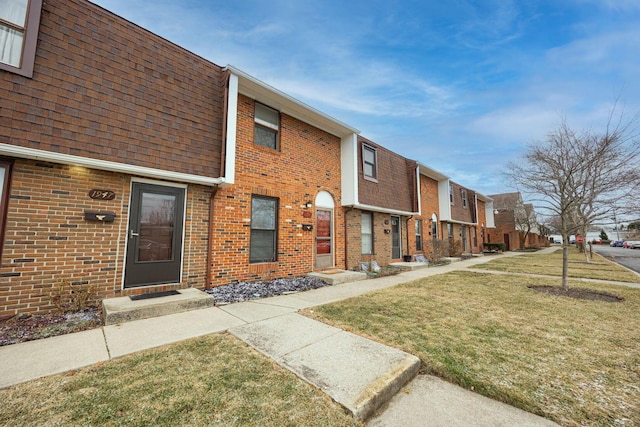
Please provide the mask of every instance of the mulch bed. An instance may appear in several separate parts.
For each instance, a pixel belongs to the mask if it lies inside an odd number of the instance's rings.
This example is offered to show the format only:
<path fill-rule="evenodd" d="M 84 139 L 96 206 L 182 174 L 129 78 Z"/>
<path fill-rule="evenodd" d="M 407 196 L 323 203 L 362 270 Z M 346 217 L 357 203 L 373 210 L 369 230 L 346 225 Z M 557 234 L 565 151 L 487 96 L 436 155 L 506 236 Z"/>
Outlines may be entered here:
<path fill-rule="evenodd" d="M 571 288 L 563 289 L 562 287 L 539 285 L 532 285 L 527 287 L 540 292 L 541 292 L 557 296 L 561 296 L 579 299 L 595 301 L 612 302 L 620 302 L 624 301 L 624 298 L 611 294 L 599 291 L 581 288 Z"/>
<path fill-rule="evenodd" d="M 89 307 L 84 310 L 62 314 L 56 314 L 50 313 L 44 314 L 24 315 L 17 315 L 0 321 L 0 346 L 2 346 L 80 331 L 96 328 L 102 326 L 101 313 L 100 307 Z"/>

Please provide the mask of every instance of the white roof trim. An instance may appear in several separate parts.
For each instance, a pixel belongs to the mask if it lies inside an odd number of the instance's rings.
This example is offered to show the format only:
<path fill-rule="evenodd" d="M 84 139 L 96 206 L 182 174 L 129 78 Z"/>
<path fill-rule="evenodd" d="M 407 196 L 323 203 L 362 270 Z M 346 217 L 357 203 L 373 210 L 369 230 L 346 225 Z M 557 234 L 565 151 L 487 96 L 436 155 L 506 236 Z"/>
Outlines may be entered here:
<path fill-rule="evenodd" d="M 438 181 L 448 180 L 450 178 L 449 177 L 433 169 L 428 166 L 418 162 L 418 167 L 421 174 L 429 177 Z"/>
<path fill-rule="evenodd" d="M 374 206 L 369 205 L 358 204 L 354 205 L 343 206 L 367 211 L 371 211 L 390 214 L 394 215 L 409 216 L 418 216 L 421 214 L 418 212 L 413 212 L 405 211 L 390 209 Z"/>
<path fill-rule="evenodd" d="M 225 67 L 234 75 L 238 76 L 239 84 L 239 92 L 281 112 L 301 120 L 329 133 L 339 137 L 343 137 L 350 134 L 360 134 L 359 130 L 348 125 L 321 112 L 275 88 L 240 70 L 231 65 Z"/>
<path fill-rule="evenodd" d="M 80 166 L 95 169 L 140 176 L 162 180 L 212 186 L 223 184 L 227 181 L 222 177 L 214 178 L 190 174 L 180 173 L 171 171 L 139 166 L 72 155 L 58 153 L 0 143 L 0 154 L 15 157 L 54 162 L 62 164 Z"/>

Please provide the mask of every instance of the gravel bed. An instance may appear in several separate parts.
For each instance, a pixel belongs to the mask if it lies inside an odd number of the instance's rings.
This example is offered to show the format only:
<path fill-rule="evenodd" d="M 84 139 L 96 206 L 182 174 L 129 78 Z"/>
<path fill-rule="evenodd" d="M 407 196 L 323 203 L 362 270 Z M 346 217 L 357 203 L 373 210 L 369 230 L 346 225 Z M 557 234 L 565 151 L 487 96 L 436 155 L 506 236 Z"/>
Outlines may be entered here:
<path fill-rule="evenodd" d="M 291 278 L 276 279 L 264 282 L 242 282 L 215 287 L 204 291 L 213 296 L 216 304 L 225 304 L 246 301 L 258 298 L 268 297 L 320 288 L 329 285 L 319 278 L 303 277 Z"/>

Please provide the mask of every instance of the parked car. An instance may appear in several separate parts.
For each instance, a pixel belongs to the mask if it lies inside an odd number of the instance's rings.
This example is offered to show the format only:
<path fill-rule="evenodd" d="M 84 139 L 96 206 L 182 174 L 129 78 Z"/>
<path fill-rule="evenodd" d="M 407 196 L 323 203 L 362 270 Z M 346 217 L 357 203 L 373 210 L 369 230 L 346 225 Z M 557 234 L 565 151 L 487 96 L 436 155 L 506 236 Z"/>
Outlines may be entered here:
<path fill-rule="evenodd" d="M 623 247 L 623 241 L 615 240 L 617 241 L 611 241 L 610 244 L 611 247 Z"/>
<path fill-rule="evenodd" d="M 634 249 L 640 249 L 640 241 L 632 241 L 627 243 L 629 243 L 629 248 Z"/>
<path fill-rule="evenodd" d="M 623 244 L 623 248 L 629 248 L 629 243 L 628 241 L 624 241 Z"/>

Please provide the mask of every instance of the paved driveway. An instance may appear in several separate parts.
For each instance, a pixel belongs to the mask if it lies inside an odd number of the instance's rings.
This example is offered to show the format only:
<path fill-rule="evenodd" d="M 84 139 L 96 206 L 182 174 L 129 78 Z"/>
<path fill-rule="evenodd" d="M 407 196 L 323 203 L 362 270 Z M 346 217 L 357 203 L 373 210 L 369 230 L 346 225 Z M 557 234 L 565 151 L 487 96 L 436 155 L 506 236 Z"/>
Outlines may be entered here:
<path fill-rule="evenodd" d="M 640 273 L 640 250 L 636 249 L 628 249 L 617 247 L 611 247 L 607 245 L 593 245 L 593 250 L 601 255 L 637 272 Z"/>

